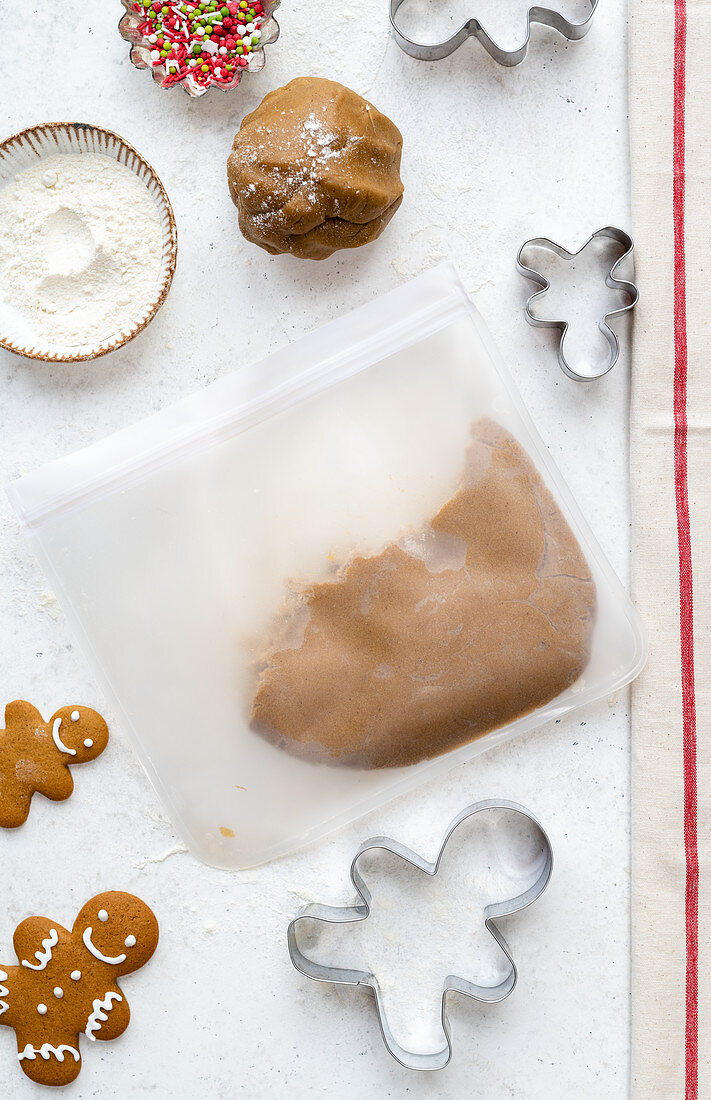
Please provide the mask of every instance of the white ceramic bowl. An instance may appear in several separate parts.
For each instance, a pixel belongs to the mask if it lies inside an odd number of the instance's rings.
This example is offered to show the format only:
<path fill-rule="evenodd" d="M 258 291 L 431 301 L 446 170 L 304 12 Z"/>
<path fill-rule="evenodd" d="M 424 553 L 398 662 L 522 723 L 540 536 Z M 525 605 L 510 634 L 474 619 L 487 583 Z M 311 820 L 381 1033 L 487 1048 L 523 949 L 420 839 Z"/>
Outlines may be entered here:
<path fill-rule="evenodd" d="M 148 162 L 128 143 L 118 135 L 104 128 L 83 123 L 47 123 L 20 132 L 0 143 L 0 188 L 20 172 L 35 165 L 42 158 L 64 154 L 98 153 L 112 158 L 136 174 L 145 185 L 158 209 L 162 233 L 161 263 L 155 292 L 126 327 L 99 343 L 73 346 L 53 347 L 21 340 L 12 330 L 12 322 L 4 314 L 0 303 L 0 346 L 25 357 L 52 362 L 80 362 L 98 357 L 126 344 L 149 324 L 165 300 L 171 285 L 177 259 L 177 230 L 172 208 L 162 183 Z"/>

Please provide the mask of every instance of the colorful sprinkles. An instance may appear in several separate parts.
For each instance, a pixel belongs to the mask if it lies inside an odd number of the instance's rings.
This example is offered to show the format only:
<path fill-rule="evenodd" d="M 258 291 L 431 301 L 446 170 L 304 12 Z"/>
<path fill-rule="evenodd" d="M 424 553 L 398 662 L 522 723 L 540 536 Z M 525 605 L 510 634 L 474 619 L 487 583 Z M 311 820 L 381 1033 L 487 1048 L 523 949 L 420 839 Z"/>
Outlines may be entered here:
<path fill-rule="evenodd" d="M 189 77 L 204 89 L 212 85 L 231 86 L 248 66 L 250 54 L 259 48 L 265 14 L 263 6 L 258 0 L 230 0 L 224 3 L 213 0 L 135 0 L 131 6 L 141 20 L 136 28 L 150 51 L 150 62 L 154 69 L 162 66 L 166 72 L 161 86 L 169 87 Z"/>

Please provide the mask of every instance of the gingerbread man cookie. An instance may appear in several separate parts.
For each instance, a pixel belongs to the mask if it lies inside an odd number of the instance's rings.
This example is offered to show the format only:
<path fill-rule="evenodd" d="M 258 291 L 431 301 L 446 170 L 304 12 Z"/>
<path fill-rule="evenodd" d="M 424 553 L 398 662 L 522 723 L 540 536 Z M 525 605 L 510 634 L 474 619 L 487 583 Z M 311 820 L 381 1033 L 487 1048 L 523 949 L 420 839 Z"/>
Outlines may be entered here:
<path fill-rule="evenodd" d="M 130 1017 L 129 1005 L 116 979 L 140 968 L 152 957 L 159 939 L 158 922 L 149 907 L 135 896 L 121 892 L 106 892 L 95 897 L 82 908 L 71 931 L 45 917 L 30 917 L 18 924 L 12 942 L 19 961 L 19 966 L 0 966 L 0 1025 L 11 1027 L 16 1032 L 19 1063 L 25 1074 L 38 1084 L 61 1086 L 72 1082 L 82 1069 L 78 1038 L 82 1032 L 90 1041 L 115 1039 L 127 1028 Z"/>
<path fill-rule="evenodd" d="M 45 723 L 37 709 L 29 703 L 18 700 L 7 704 L 5 711 L 5 729 L 0 731 L 0 827 L 13 828 L 23 825 L 28 816 L 32 797 L 37 791 L 52 801 L 65 801 L 72 793 L 74 784 L 68 765 L 90 762 L 103 752 L 108 742 L 108 729 L 104 720 L 96 711 L 85 707 L 62 707 Z"/>

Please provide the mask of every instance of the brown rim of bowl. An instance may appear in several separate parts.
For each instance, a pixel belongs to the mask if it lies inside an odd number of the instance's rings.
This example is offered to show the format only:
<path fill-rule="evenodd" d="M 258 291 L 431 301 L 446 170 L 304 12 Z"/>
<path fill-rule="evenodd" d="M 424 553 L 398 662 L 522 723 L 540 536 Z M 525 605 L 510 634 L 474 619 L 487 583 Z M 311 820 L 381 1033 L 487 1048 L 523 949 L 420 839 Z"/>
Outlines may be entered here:
<path fill-rule="evenodd" d="M 76 122 L 49 122 L 32 126 L 19 131 L 0 141 L 0 153 L 18 140 L 27 140 L 34 150 L 30 136 L 44 131 L 53 135 L 58 131 L 91 131 L 106 135 L 130 152 L 147 171 L 158 189 L 168 215 L 170 250 L 167 268 L 155 302 L 142 322 L 131 333 L 121 335 L 107 347 L 89 353 L 68 355 L 42 354 L 21 348 L 0 336 L 0 347 L 24 358 L 51 363 L 70 363 L 91 361 L 116 350 L 130 342 L 149 325 L 165 301 L 173 280 L 177 262 L 177 227 L 171 202 L 160 178 L 152 166 L 133 145 L 116 132 L 96 124 Z"/>

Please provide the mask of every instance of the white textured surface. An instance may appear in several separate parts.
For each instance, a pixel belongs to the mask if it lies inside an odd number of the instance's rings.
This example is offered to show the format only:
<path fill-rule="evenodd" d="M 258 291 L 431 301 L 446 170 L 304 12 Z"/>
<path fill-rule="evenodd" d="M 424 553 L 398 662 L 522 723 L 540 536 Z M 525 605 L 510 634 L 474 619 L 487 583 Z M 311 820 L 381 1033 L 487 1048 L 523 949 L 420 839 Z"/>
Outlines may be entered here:
<path fill-rule="evenodd" d="M 170 1097 L 416 1097 L 621 1099 L 627 1095 L 628 999 L 628 726 L 625 698 L 497 750 L 297 856 L 242 876 L 206 869 L 175 850 L 176 839 L 118 728 L 104 758 L 77 774 L 75 796 L 62 806 L 36 799 L 27 825 L 0 838 L 6 882 L 0 939 L 0 962 L 12 961 L 11 936 L 17 922 L 32 912 L 70 923 L 85 899 L 105 888 L 132 889 L 154 907 L 163 928 L 160 948 L 149 968 L 124 980 L 133 1018 L 126 1036 L 104 1047 L 92 1045 L 71 1096 Z M 555 334 L 526 326 L 522 306 L 529 287 L 513 270 L 520 241 L 540 233 L 575 247 L 600 224 L 628 225 L 624 4 L 602 3 L 589 38 L 573 48 L 539 29 L 525 66 L 505 72 L 471 43 L 448 61 L 427 66 L 401 55 L 387 36 L 385 3 L 371 0 L 345 11 L 304 0 L 281 8 L 282 39 L 268 51 L 267 68 L 230 95 L 191 101 L 179 90 L 164 94 L 130 65 L 116 29 L 120 4 L 89 4 L 85 25 L 47 1 L 28 5 L 20 24 L 14 8 L 0 7 L 0 34 L 6 54 L 17 57 L 35 8 L 45 20 L 31 70 L 5 69 L 0 77 L 1 126 L 7 133 L 44 120 L 86 120 L 116 129 L 152 162 L 172 198 L 179 226 L 179 267 L 167 304 L 146 332 L 121 352 L 84 367 L 48 367 L 0 354 L 3 416 L 2 481 L 115 430 L 451 255 L 500 345 L 544 437 L 623 580 L 628 573 L 627 357 L 607 379 L 583 389 L 565 379 L 555 363 Z M 306 899 L 347 903 L 349 859 L 360 840 L 374 832 L 388 832 L 432 857 L 448 821 L 468 802 L 487 795 L 515 798 L 536 812 L 550 832 L 556 856 L 553 883 L 533 909 L 506 922 L 506 933 L 520 968 L 519 986 L 507 1003 L 488 1009 L 457 997 L 450 1006 L 456 1054 L 450 1068 L 433 1077 L 407 1074 L 384 1051 L 367 994 L 312 984 L 292 970 L 285 948 L 285 925 Z M 266 255 L 241 240 L 225 183 L 225 161 L 239 120 L 271 87 L 308 72 L 343 80 L 391 115 L 403 131 L 406 201 L 380 243 L 318 266 Z M 26 697 L 47 713 L 72 700 L 103 708 L 102 700 L 4 500 L 2 518 L 0 669 L 3 701 Z M 0 1027 L 0 1093 L 17 1098 L 41 1095 L 15 1064 L 13 1034 Z"/>

